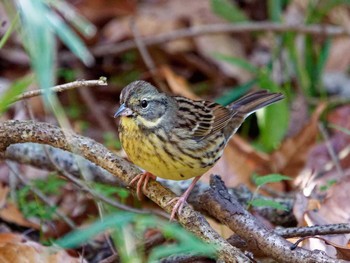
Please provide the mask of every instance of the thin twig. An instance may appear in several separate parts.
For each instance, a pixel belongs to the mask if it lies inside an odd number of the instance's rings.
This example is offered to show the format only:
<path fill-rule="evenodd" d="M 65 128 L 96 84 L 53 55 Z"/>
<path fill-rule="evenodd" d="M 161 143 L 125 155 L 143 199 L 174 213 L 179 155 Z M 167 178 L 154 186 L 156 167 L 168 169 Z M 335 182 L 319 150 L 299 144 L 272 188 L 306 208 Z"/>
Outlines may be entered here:
<path fill-rule="evenodd" d="M 319 122 L 318 125 L 320 131 L 324 139 L 325 143 L 325 144 L 332 159 L 340 178 L 344 178 L 344 172 L 340 164 L 340 162 L 338 156 L 335 151 L 331 143 L 330 142 L 328 134 L 323 124 Z"/>
<path fill-rule="evenodd" d="M 268 31 L 277 33 L 292 32 L 303 34 L 317 35 L 332 36 L 332 37 L 339 36 L 350 36 L 350 31 L 345 28 L 337 27 L 339 26 L 323 25 L 297 25 L 266 22 L 258 22 L 254 23 L 250 22 L 251 23 L 239 24 L 216 24 L 204 25 L 181 29 L 153 36 L 140 38 L 145 46 L 150 46 L 164 43 L 183 38 L 187 38 L 194 37 L 206 34 L 233 33 L 262 32 Z M 109 43 L 92 48 L 92 53 L 96 56 L 105 56 L 105 55 L 121 53 L 137 47 L 135 40 L 127 40 L 117 44 L 115 43 Z M 68 58 L 68 53 L 62 58 L 64 59 Z"/>
<path fill-rule="evenodd" d="M 104 77 L 102 77 L 98 80 L 80 80 L 55 86 L 50 88 L 50 91 L 55 92 L 60 92 L 72 89 L 84 87 L 99 86 L 103 86 L 107 85 L 107 79 Z M 26 92 L 15 97 L 11 102 L 12 103 L 16 102 L 17 101 L 30 98 L 44 94 L 44 90 L 40 89 L 39 90 L 35 90 Z"/>
<path fill-rule="evenodd" d="M 350 232 L 350 224 L 346 223 L 342 223 L 340 224 L 336 224 L 320 225 L 305 227 L 283 228 L 276 228 L 273 232 L 285 238 L 300 237 L 312 236 L 317 235 L 323 235 L 344 234 L 349 234 Z"/>
<path fill-rule="evenodd" d="M 32 184 L 24 177 L 14 169 L 13 168 L 11 165 L 12 164 L 7 163 L 9 168 L 13 173 L 24 185 L 28 185 L 30 190 L 31 191 L 41 200 L 47 205 L 51 207 L 55 207 L 56 205 L 43 194 L 45 193 L 43 193 Z M 60 217 L 67 225 L 73 229 L 76 229 L 76 226 L 74 222 L 58 209 L 54 209 L 54 213 L 56 213 L 58 217 Z"/>
<path fill-rule="evenodd" d="M 164 85 L 159 79 L 156 73 L 156 66 L 149 52 L 148 51 L 146 46 L 143 40 L 140 36 L 140 34 L 135 22 L 135 20 L 131 20 L 131 30 L 133 34 L 135 41 L 137 47 L 146 66 L 150 72 L 153 78 L 157 85 L 162 91 L 166 91 L 166 89 Z"/>

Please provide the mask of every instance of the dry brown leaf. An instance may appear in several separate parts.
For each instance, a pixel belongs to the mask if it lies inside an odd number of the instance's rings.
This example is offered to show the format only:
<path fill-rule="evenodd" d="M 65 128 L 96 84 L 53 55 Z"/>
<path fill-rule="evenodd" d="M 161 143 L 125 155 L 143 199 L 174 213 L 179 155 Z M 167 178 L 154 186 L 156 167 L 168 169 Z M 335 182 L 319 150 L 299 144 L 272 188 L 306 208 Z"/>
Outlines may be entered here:
<path fill-rule="evenodd" d="M 350 105 L 345 105 L 341 107 L 339 107 L 337 108 L 330 113 L 329 113 L 327 117 L 327 121 L 332 124 L 337 125 L 345 129 L 350 130 Z M 344 132 L 336 129 L 332 130 L 333 133 L 340 133 L 344 134 Z"/>
<path fill-rule="evenodd" d="M 36 229 L 40 229 L 40 226 L 36 224 L 31 222 L 24 218 L 23 214 L 22 214 L 14 203 L 7 201 L 0 209 L 0 218 L 1 218 L 5 221 L 12 223 L 14 223 L 20 226 L 28 227 Z"/>
<path fill-rule="evenodd" d="M 318 132 L 318 121 L 320 116 L 324 110 L 326 106 L 324 103 L 319 105 L 311 117 L 310 121 L 296 136 L 289 138 L 282 142 L 281 147 L 271 155 L 271 159 L 270 163 L 274 166 L 276 170 L 284 174 L 289 176 L 293 176 L 297 175 L 304 166 L 307 159 L 307 155 L 311 147 L 315 144 Z"/>
<path fill-rule="evenodd" d="M 340 181 L 336 184 L 330 187 L 330 188 L 327 192 L 327 196 L 321 204 L 321 206 L 317 213 L 328 223 L 350 223 L 350 206 L 349 197 L 350 197 L 348 189 L 350 189 L 350 176 Z M 315 224 L 319 224 L 316 221 Z"/>
<path fill-rule="evenodd" d="M 349 243 L 345 246 L 341 246 L 333 243 L 333 242 L 326 241 L 326 243 L 333 246 L 337 251 L 337 258 L 339 259 L 350 260 L 350 247 Z"/>
<path fill-rule="evenodd" d="M 307 237 L 303 238 L 303 247 L 305 247 L 308 249 L 312 250 L 317 249 L 323 251 L 329 256 L 334 258 L 346 260 L 350 260 L 350 247 L 348 243 L 345 244 L 347 245 L 340 245 L 336 242 L 328 240 L 332 237 L 330 236 L 315 236 L 311 237 Z"/>
<path fill-rule="evenodd" d="M 82 258 L 75 258 L 70 256 L 63 250 L 57 250 L 57 248 L 53 248 L 42 246 L 41 244 L 28 240 L 25 236 L 9 233 L 0 233 L 0 262 L 8 263 L 19 263 L 23 262 L 32 263 L 70 263 L 87 262 Z"/>
<path fill-rule="evenodd" d="M 309 152 L 304 169 L 300 173 L 295 183 L 301 188 L 307 196 L 310 196 L 312 192 L 317 193 L 319 192 L 319 187 L 327 184 L 330 180 L 334 180 L 338 181 L 344 179 L 343 177 L 349 176 L 347 171 L 350 167 L 350 149 L 349 145 L 350 141 L 350 136 L 342 131 L 335 129 L 330 130 L 329 138 L 325 141 L 316 145 L 312 146 Z M 350 106 L 343 106 L 332 111 L 327 117 L 328 121 L 332 124 L 339 126 L 345 129 L 350 129 Z M 339 164 L 343 172 L 337 170 L 333 159 L 330 154 L 329 145 L 330 145 L 337 156 L 338 156 Z"/>
<path fill-rule="evenodd" d="M 350 43 L 350 39 L 346 37 L 341 37 L 343 38 L 334 39 L 332 42 L 327 62 L 325 67 L 325 71 L 328 72 L 346 72 L 348 69 L 350 62 L 350 54 L 348 50 Z"/>
<path fill-rule="evenodd" d="M 172 71 L 170 67 L 166 65 L 163 65 L 160 69 L 160 71 L 164 76 L 171 91 L 176 95 L 183 96 L 192 99 L 197 100 L 201 99 L 198 97 L 191 91 L 187 82 L 184 78 L 178 75 L 173 71 Z"/>
<path fill-rule="evenodd" d="M 226 239 L 230 237 L 233 233 L 233 231 L 227 226 L 222 224 L 210 217 L 206 217 L 207 220 L 213 229 L 218 233 L 224 238 Z"/>
<path fill-rule="evenodd" d="M 340 25 L 342 27 L 347 29 L 348 31 L 350 28 L 350 18 L 349 9 L 347 8 L 343 5 L 340 5 L 335 7 L 327 14 L 328 18 L 332 24 Z"/>
<path fill-rule="evenodd" d="M 106 19 L 114 17 L 118 17 L 122 15 L 126 15 L 135 14 L 137 6 L 137 0 L 120 0 L 116 1 L 106 0 L 85 0 L 83 1 L 75 1 L 75 6 L 78 11 L 79 9 L 79 13 L 85 17 L 90 21 L 94 23 L 97 23 L 101 21 L 106 21 Z"/>
<path fill-rule="evenodd" d="M 245 51 L 242 45 L 242 42 L 237 39 L 235 39 L 226 34 L 216 34 L 214 35 L 205 35 L 197 37 L 195 39 L 196 46 L 200 54 L 213 63 L 227 76 L 237 79 L 238 83 L 243 83 L 248 81 L 252 79 L 251 73 L 250 73 L 241 67 L 219 59 L 214 58 L 214 54 L 224 55 L 228 57 L 244 59 L 245 57 Z M 200 25 L 200 23 L 197 24 Z"/>
<path fill-rule="evenodd" d="M 170 1 L 161 5 L 157 4 L 144 4 L 142 8 L 140 8 L 138 14 L 132 17 L 119 17 L 110 21 L 101 31 L 104 38 L 107 42 L 112 42 L 121 40 L 125 38 L 134 38 L 133 34 L 131 30 L 131 23 L 133 23 L 137 29 L 140 36 L 147 37 L 169 32 L 185 27 L 184 19 L 190 19 L 185 14 L 181 14 L 177 9 L 173 9 Z M 181 52 L 193 50 L 193 46 L 189 39 L 179 39 L 165 44 L 162 46 L 170 52 Z M 188 4 L 187 8 L 191 8 Z"/>
<path fill-rule="evenodd" d="M 308 3 L 308 1 L 302 0 L 293 0 L 287 7 L 284 15 L 284 19 L 287 24 L 304 24 L 305 17 L 305 13 L 307 9 Z"/>
<path fill-rule="evenodd" d="M 348 51 L 348 48 L 350 44 L 350 39 L 347 37 L 341 37 L 332 40 L 331 46 L 329 54 L 325 68 L 325 72 L 347 72 L 350 61 L 350 55 Z M 332 9 L 327 15 L 327 16 L 331 24 L 339 25 L 343 28 L 350 29 L 350 19 L 349 10 L 341 5 Z"/>
<path fill-rule="evenodd" d="M 335 248 L 337 252 L 337 258 L 339 259 L 350 260 L 350 246 L 348 242 L 345 246 L 343 246 L 338 244 L 330 241 L 324 238 L 318 237 L 316 238 L 323 240 L 326 244 L 331 246 Z"/>
<path fill-rule="evenodd" d="M 7 186 L 0 184 L 0 207 L 4 207 L 6 203 L 8 194 L 9 192 L 9 188 Z"/>
<path fill-rule="evenodd" d="M 308 226 L 343 223 L 350 223 L 350 205 L 348 201 L 349 197 L 349 193 L 348 191 L 350 184 L 350 176 L 335 185 L 331 186 L 327 193 L 326 197 L 322 202 L 311 198 L 308 198 L 301 193 L 297 195 L 296 201 L 293 210 L 300 226 Z M 309 239 L 303 243 L 303 246 L 308 249 L 317 249 L 325 251 L 330 256 L 342 258 L 342 248 L 347 246 L 350 234 L 326 235 L 324 237 L 331 246 L 327 246 L 322 242 L 316 239 Z M 333 244 L 339 244 L 334 247 Z M 338 247 L 340 248 L 338 252 Z"/>

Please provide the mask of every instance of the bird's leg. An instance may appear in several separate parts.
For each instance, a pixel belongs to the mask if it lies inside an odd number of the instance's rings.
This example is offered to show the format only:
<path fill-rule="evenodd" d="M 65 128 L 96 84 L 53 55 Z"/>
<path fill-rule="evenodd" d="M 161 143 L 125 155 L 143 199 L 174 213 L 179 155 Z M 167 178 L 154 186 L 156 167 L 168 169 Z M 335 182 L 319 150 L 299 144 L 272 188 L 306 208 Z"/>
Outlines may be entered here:
<path fill-rule="evenodd" d="M 200 178 L 202 176 L 198 176 L 194 178 L 192 182 L 188 188 L 180 197 L 176 197 L 169 201 L 166 205 L 168 205 L 174 202 L 176 202 L 176 203 L 173 208 L 171 214 L 170 221 L 173 221 L 175 217 L 176 213 L 181 213 L 183 207 L 191 191 L 194 187 L 197 182 Z"/>
<path fill-rule="evenodd" d="M 133 178 L 129 184 L 129 185 L 133 185 L 136 181 L 137 183 L 137 185 L 136 190 L 138 199 L 141 200 L 142 196 L 142 189 L 145 191 L 150 178 L 155 180 L 156 178 L 157 177 L 148 172 L 144 172 L 144 173 L 139 174 Z"/>

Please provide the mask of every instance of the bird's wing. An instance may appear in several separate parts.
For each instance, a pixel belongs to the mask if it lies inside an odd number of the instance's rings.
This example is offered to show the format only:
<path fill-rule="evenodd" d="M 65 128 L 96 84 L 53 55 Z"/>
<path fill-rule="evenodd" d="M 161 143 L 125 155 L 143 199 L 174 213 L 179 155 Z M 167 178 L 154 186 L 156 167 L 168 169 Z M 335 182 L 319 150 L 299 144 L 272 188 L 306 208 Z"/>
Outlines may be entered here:
<path fill-rule="evenodd" d="M 182 129 L 186 129 L 193 134 L 192 135 L 196 140 L 200 140 L 222 129 L 226 126 L 233 116 L 235 112 L 218 104 L 213 102 L 203 101 L 195 101 L 182 97 L 174 97 L 177 102 L 178 108 L 179 125 Z"/>

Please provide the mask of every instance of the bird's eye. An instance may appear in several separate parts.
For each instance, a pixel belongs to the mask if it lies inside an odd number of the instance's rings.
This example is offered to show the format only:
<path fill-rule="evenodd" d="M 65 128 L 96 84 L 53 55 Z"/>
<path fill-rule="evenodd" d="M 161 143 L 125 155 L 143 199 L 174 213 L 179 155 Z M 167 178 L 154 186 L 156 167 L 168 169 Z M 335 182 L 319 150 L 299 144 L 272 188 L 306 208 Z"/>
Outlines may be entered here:
<path fill-rule="evenodd" d="M 146 101 L 145 99 L 141 101 L 141 106 L 142 108 L 146 108 L 148 105 L 147 99 Z"/>

